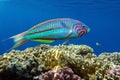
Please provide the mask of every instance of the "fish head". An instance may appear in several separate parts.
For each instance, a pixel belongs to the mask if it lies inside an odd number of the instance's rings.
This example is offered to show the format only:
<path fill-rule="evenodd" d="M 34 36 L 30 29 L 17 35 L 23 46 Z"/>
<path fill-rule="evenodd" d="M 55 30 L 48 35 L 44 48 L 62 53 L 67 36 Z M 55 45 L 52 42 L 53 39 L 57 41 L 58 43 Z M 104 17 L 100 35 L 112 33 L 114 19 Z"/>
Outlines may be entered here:
<path fill-rule="evenodd" d="M 90 30 L 90 28 L 86 25 L 83 23 L 79 23 L 75 25 L 74 26 L 74 31 L 77 33 L 79 37 L 89 32 Z"/>

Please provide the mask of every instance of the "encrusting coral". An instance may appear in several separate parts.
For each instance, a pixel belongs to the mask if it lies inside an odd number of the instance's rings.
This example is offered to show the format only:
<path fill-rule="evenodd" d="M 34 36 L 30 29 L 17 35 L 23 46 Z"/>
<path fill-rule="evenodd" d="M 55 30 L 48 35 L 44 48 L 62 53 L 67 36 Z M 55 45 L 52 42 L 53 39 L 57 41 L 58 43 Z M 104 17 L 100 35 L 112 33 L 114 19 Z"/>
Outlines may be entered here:
<path fill-rule="evenodd" d="M 98 56 L 98 57 L 93 53 L 93 49 L 90 47 L 86 45 L 71 45 L 73 44 L 67 45 L 51 46 L 42 44 L 44 45 L 37 46 L 33 48 L 28 48 L 23 51 L 15 50 L 13 50 L 0 56 L 0 80 L 9 80 L 7 79 L 16 80 L 32 80 L 39 77 L 39 75 L 44 74 L 44 73 L 47 74 L 47 70 L 49 74 L 49 70 L 51 71 L 55 71 L 57 66 L 58 68 L 59 66 L 58 72 L 59 74 L 59 69 L 67 69 L 64 67 L 69 67 L 75 74 L 79 76 L 83 79 L 88 80 L 102 80 L 107 79 L 111 80 L 113 79 L 120 80 L 120 76 L 119 75 L 111 76 L 108 73 L 109 71 L 114 68 L 115 69 L 118 67 L 120 67 L 119 65 L 120 61 L 119 62 L 120 53 L 114 54 L 108 54 L 104 53 Z"/>

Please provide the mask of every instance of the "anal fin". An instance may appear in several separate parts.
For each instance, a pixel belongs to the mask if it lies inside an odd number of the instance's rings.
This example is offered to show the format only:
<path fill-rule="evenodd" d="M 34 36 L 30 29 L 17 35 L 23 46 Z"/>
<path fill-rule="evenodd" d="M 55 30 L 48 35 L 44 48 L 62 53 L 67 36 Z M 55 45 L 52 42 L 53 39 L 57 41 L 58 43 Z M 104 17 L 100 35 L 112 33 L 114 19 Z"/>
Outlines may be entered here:
<path fill-rule="evenodd" d="M 33 39 L 32 41 L 40 42 L 45 43 L 51 43 L 55 41 L 53 40 L 49 40 L 37 39 Z"/>

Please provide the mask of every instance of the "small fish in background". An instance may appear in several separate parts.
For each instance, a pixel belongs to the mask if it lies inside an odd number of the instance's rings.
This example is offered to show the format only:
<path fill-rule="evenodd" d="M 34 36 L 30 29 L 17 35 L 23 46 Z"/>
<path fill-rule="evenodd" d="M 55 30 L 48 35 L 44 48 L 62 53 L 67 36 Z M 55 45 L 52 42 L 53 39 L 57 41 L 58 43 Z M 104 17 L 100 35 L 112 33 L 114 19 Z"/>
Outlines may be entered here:
<path fill-rule="evenodd" d="M 96 46 L 100 46 L 102 45 L 98 42 L 96 42 Z"/>
<path fill-rule="evenodd" d="M 10 50 L 19 46 L 26 42 L 31 41 L 35 41 L 45 43 L 51 43 L 55 41 L 56 40 L 67 40 L 63 43 L 65 44 L 70 38 L 77 38 L 82 36 L 89 32 L 90 29 L 83 23 L 77 20 L 76 20 L 69 18 L 58 18 L 56 19 L 47 20 L 47 21 L 41 23 L 34 26 L 28 30 L 19 34 L 16 35 L 9 38 L 8 39 L 14 38 L 13 39 L 15 43 L 13 47 L 11 48 L 10 49 Z"/>

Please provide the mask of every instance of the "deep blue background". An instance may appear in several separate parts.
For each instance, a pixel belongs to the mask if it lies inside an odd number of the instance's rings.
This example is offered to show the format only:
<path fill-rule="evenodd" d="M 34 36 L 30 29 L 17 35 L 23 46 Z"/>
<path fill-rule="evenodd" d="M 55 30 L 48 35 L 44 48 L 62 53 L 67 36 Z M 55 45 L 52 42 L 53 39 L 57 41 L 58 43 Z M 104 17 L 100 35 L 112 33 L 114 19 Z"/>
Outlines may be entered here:
<path fill-rule="evenodd" d="M 72 40 L 69 41 L 69 44 L 86 44 L 90 46 L 94 49 L 94 53 L 99 54 L 102 52 L 111 52 L 120 51 L 120 6 L 120 0 L 0 0 L 0 45 L 0 54 L 2 54 L 11 47 L 14 43 L 10 40 L 2 42 L 2 40 L 3 40 L 11 36 L 15 35 L 24 31 L 41 22 L 49 19 L 58 18 L 71 18 L 79 20 L 83 22 L 91 28 L 91 29 L 90 33 L 80 38 Z M 41 43 L 33 42 L 29 42 L 25 44 L 15 49 L 17 49 L 24 50 L 25 48 L 30 47 L 35 47 L 33 46 L 38 45 Z M 52 45 L 57 45 L 62 43 L 64 41 L 57 41 L 51 44 Z M 98 42 L 101 44 L 98 46 L 96 46 L 96 42 Z"/>

